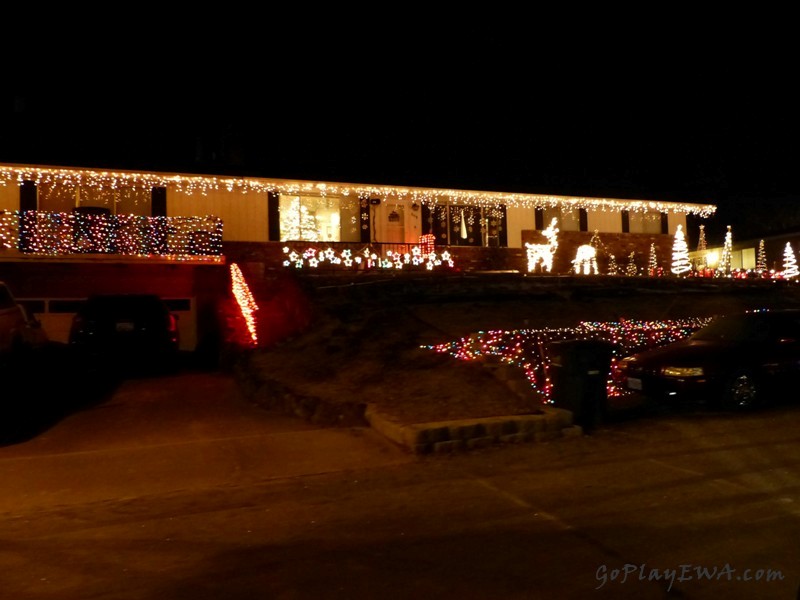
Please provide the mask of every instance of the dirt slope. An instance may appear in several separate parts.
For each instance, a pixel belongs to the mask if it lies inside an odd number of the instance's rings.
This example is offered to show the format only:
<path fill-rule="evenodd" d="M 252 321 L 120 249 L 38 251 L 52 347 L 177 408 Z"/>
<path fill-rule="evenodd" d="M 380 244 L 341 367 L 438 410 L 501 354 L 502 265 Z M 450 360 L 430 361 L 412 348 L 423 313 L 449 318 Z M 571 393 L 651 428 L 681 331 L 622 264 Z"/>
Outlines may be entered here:
<path fill-rule="evenodd" d="M 250 359 L 265 379 L 304 395 L 339 402 L 376 403 L 383 411 L 406 423 L 535 412 L 542 398 L 514 393 L 486 367 L 484 360 L 464 361 L 430 350 L 429 346 L 449 342 L 479 331 L 573 327 L 584 321 L 615 321 L 621 318 L 657 320 L 705 316 L 741 310 L 800 305 L 800 296 L 795 286 L 777 285 L 728 286 L 708 283 L 650 282 L 643 278 L 630 278 L 616 282 L 604 280 L 590 286 L 583 280 L 547 279 L 537 284 L 507 277 L 440 279 L 414 277 L 350 281 L 306 278 L 301 284 L 312 308 L 309 325 L 300 333 L 269 348 L 254 350 Z"/>

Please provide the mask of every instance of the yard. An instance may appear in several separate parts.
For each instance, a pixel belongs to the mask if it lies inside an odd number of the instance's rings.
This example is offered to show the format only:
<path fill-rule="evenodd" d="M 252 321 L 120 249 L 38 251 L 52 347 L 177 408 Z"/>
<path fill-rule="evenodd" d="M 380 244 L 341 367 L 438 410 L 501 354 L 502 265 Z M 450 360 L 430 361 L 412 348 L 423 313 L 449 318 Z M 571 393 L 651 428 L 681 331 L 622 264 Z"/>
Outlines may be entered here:
<path fill-rule="evenodd" d="M 300 333 L 267 347 L 246 352 L 251 371 L 275 394 L 341 404 L 374 404 L 401 423 L 412 423 L 535 412 L 546 398 L 532 386 L 529 393 L 510 392 L 509 383 L 495 376 L 498 365 L 509 365 L 509 341 L 535 338 L 532 332 L 548 330 L 547 337 L 583 335 L 588 331 L 602 331 L 611 324 L 642 322 L 630 331 L 640 336 L 644 330 L 651 338 L 637 343 L 662 343 L 665 328 L 649 327 L 645 322 L 687 321 L 745 309 L 800 306 L 800 289 L 788 283 L 765 285 L 760 282 L 721 282 L 717 285 L 676 280 L 655 284 L 646 278 L 522 278 L 509 275 L 500 277 L 466 277 L 447 280 L 431 277 L 380 278 L 367 281 L 304 279 L 299 282 L 311 307 L 308 326 Z M 513 387 L 518 390 L 527 377 L 524 369 L 513 367 L 504 378 L 518 381 Z M 485 347 L 484 351 L 456 357 L 465 347 Z M 486 351 L 488 342 L 505 348 L 502 352 Z"/>

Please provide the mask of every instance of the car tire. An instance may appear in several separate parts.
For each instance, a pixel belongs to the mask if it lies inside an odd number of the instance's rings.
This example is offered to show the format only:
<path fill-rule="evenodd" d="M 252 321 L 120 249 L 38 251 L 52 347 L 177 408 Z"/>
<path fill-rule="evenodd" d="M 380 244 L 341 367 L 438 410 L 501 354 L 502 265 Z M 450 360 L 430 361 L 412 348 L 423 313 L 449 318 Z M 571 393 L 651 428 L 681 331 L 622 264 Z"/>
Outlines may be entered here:
<path fill-rule="evenodd" d="M 762 401 L 761 392 L 761 386 L 752 373 L 745 371 L 741 371 L 728 378 L 724 385 L 722 398 L 723 408 L 735 410 L 750 410 L 755 408 L 760 405 Z"/>

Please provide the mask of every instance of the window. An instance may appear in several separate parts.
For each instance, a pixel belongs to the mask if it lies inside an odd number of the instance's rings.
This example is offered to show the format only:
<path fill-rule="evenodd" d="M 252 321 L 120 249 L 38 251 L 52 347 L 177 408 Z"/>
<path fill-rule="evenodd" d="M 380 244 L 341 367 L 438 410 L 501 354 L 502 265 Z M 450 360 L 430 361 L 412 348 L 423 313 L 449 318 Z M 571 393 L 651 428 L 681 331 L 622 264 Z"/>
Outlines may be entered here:
<path fill-rule="evenodd" d="M 435 237 L 437 245 L 489 247 L 502 247 L 507 245 L 506 218 L 505 206 L 489 207 L 483 207 L 449 204 L 438 204 L 431 208 L 423 207 L 424 233 L 432 233 Z"/>
<path fill-rule="evenodd" d="M 652 210 L 645 211 L 636 211 L 628 212 L 628 232 L 633 233 L 658 234 L 662 233 L 662 213 Z"/>
<path fill-rule="evenodd" d="M 89 207 L 106 208 L 111 214 L 151 216 L 152 190 L 148 188 L 137 188 L 131 187 L 110 189 L 104 188 L 57 185 L 47 182 L 43 182 L 38 185 L 38 210 L 46 212 L 70 213 L 75 207 Z"/>
<path fill-rule="evenodd" d="M 280 223 L 280 241 L 294 241 L 351 242 L 360 240 L 360 222 L 359 203 L 357 199 L 335 197 L 288 195 L 281 194 L 279 203 Z"/>

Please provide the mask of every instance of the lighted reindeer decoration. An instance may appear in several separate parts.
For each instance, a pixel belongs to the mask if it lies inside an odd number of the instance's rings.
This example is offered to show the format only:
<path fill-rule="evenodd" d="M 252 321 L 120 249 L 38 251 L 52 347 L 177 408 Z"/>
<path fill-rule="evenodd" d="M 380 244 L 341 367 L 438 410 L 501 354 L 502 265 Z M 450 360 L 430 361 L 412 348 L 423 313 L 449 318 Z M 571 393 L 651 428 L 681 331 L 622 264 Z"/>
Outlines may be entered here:
<path fill-rule="evenodd" d="M 557 236 L 559 230 L 557 227 L 557 219 L 553 218 L 549 226 L 541 232 L 547 239 L 549 243 L 543 244 L 536 244 L 526 243 L 528 263 L 528 272 L 534 272 L 539 266 L 542 272 L 550 272 L 552 268 L 553 258 L 558 245 Z"/>
<path fill-rule="evenodd" d="M 572 262 L 576 274 L 598 274 L 598 270 L 596 256 L 597 253 L 596 248 L 589 244 L 585 244 L 578 247 L 576 254 L 576 257 Z"/>

